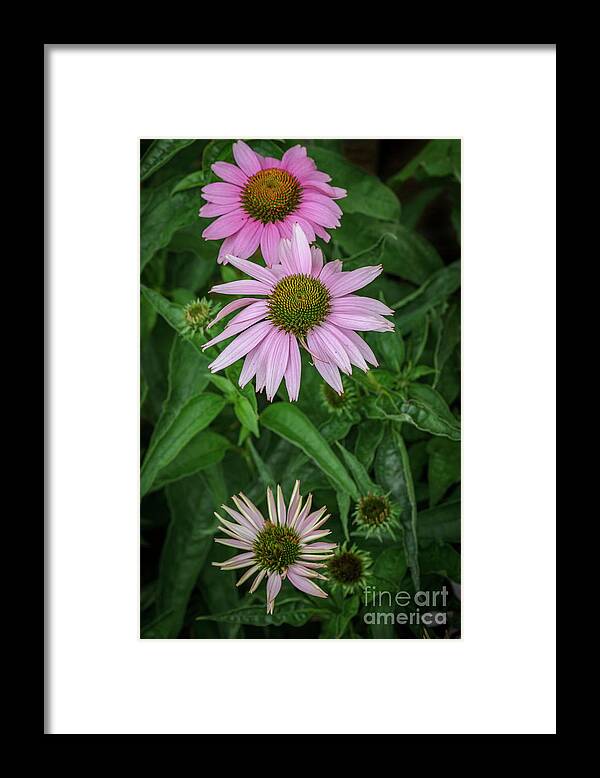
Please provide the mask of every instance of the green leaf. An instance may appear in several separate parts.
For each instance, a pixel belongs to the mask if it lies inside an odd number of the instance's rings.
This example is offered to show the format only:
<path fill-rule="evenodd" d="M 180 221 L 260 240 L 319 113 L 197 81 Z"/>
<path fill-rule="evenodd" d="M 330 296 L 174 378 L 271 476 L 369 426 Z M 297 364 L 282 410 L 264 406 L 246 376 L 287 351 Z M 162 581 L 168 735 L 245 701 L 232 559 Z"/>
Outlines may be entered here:
<path fill-rule="evenodd" d="M 355 449 L 355 455 L 368 472 L 373 462 L 374 456 L 384 434 L 384 425 L 380 422 L 376 420 L 372 420 L 367 423 L 361 424 L 358 431 Z"/>
<path fill-rule="evenodd" d="M 176 638 L 183 623 L 189 598 L 203 566 L 214 543 L 213 537 L 218 523 L 213 513 L 217 505 L 227 497 L 222 493 L 215 493 L 211 482 L 200 474 L 167 487 L 166 492 L 171 516 L 171 520 L 161 555 L 157 596 L 157 614 L 169 614 L 157 623 L 153 629 L 146 630 L 142 637 L 153 638 Z"/>
<path fill-rule="evenodd" d="M 426 313 L 442 303 L 459 288 L 461 280 L 460 262 L 456 262 L 443 268 L 432 275 L 414 292 L 391 306 L 396 309 L 397 313 L 394 318 L 395 323 L 398 328 L 404 328 L 412 324 Z"/>
<path fill-rule="evenodd" d="M 460 582 L 461 576 L 461 558 L 459 553 L 451 546 L 447 544 L 430 544 L 421 548 L 420 553 L 420 561 L 423 574 L 435 574 L 444 576 L 456 582 Z"/>
<path fill-rule="evenodd" d="M 159 139 L 154 140 L 143 156 L 140 165 L 140 175 L 141 181 L 145 180 L 159 169 L 171 159 L 180 151 L 193 143 L 195 139 Z"/>
<path fill-rule="evenodd" d="M 201 592 L 209 613 L 217 613 L 239 607 L 240 597 L 240 592 L 236 585 L 236 576 L 235 571 L 225 571 L 210 564 L 205 564 L 201 572 L 198 588 Z M 218 622 L 217 627 L 220 638 L 232 639 L 241 636 L 242 626 L 234 623 Z M 230 553 L 221 553 L 219 561 L 223 561 Z M 201 626 L 196 621 L 194 626 Z M 215 544 L 215 549 L 219 546 Z"/>
<path fill-rule="evenodd" d="M 303 451 L 307 457 L 312 458 L 329 479 L 335 488 L 347 493 L 354 499 L 358 499 L 356 487 L 346 470 L 337 458 L 323 436 L 306 415 L 299 408 L 289 403 L 280 402 L 269 405 L 260 416 L 261 424 L 295 445 Z"/>
<path fill-rule="evenodd" d="M 460 542 L 461 536 L 461 505 L 460 501 L 450 501 L 431 509 L 419 512 L 418 534 L 419 539 L 428 540 L 435 540 L 456 543 Z"/>
<path fill-rule="evenodd" d="M 141 340 L 146 340 L 150 335 L 156 322 L 156 310 L 143 296 L 140 301 L 140 332 Z"/>
<path fill-rule="evenodd" d="M 395 372 L 400 372 L 404 363 L 406 355 L 406 348 L 401 334 L 397 329 L 392 333 L 386 334 L 386 336 L 377 338 L 376 345 L 377 352 L 382 357 L 384 365 Z"/>
<path fill-rule="evenodd" d="M 252 383 L 247 384 L 244 388 L 240 388 L 239 383 L 242 361 L 228 367 L 225 372 L 230 382 L 234 389 L 235 393 L 232 397 L 235 415 L 244 428 L 259 438 L 260 434 L 258 416 L 256 393 Z"/>
<path fill-rule="evenodd" d="M 348 626 L 352 619 L 358 612 L 360 604 L 360 596 L 356 594 L 353 596 L 343 599 L 338 610 L 331 615 L 323 624 L 320 637 L 327 639 L 337 639 L 342 638 Z"/>
<path fill-rule="evenodd" d="M 438 437 L 429 441 L 428 446 L 429 460 L 428 475 L 430 508 L 435 506 L 443 497 L 449 487 L 460 481 L 461 473 L 461 444 L 445 438 Z"/>
<path fill-rule="evenodd" d="M 361 418 L 356 414 L 339 415 L 333 414 L 320 425 L 319 429 L 324 438 L 331 444 L 346 437 L 352 428 Z"/>
<path fill-rule="evenodd" d="M 142 496 L 148 492 L 161 470 L 171 463 L 196 434 L 206 428 L 222 410 L 225 404 L 224 398 L 210 393 L 206 393 L 189 400 L 182 408 L 171 424 L 146 457 L 141 472 L 141 492 Z"/>
<path fill-rule="evenodd" d="M 389 434 L 384 437 L 377 451 L 375 462 L 375 471 L 378 483 L 391 494 L 392 498 L 400 507 L 400 522 L 403 529 L 403 541 L 406 557 L 413 582 L 416 588 L 420 588 L 420 575 L 418 555 L 417 526 L 417 508 L 409 457 L 402 435 L 396 427 L 392 427 Z"/>
<path fill-rule="evenodd" d="M 360 492 L 361 496 L 376 492 L 376 486 L 372 481 L 362 463 L 349 451 L 339 443 L 336 444 L 341 453 L 347 467 Z"/>
<path fill-rule="evenodd" d="M 142 374 L 140 380 L 140 408 L 142 408 L 145 402 L 148 395 L 148 385 L 146 380 Z"/>
<path fill-rule="evenodd" d="M 150 491 L 155 491 L 168 484 L 189 476 L 221 462 L 230 444 L 226 438 L 219 434 L 208 430 L 204 430 L 195 436 L 180 452 L 171 463 L 160 471 Z"/>
<path fill-rule="evenodd" d="M 399 589 L 407 570 L 407 564 L 405 550 L 400 546 L 390 546 L 382 551 L 376 559 L 374 563 L 373 570 L 374 575 L 381 581 L 385 581 L 389 587 Z"/>
<path fill-rule="evenodd" d="M 169 363 L 169 386 L 166 400 L 160 417 L 155 427 L 142 469 L 142 478 L 141 491 L 142 495 L 148 491 L 161 470 L 172 462 L 175 458 L 190 441 L 215 418 L 225 404 L 225 399 L 213 394 L 203 394 L 209 380 L 208 358 L 196 352 L 190 343 L 177 338 L 173 341 Z"/>
<path fill-rule="evenodd" d="M 453 175 L 460 182 L 460 167 L 461 141 L 454 139 L 431 140 L 417 156 L 400 171 L 387 181 L 392 186 L 402 183 L 415 175 L 419 170 L 423 170 L 430 177 L 442 177 Z"/>
<path fill-rule="evenodd" d="M 154 423 L 159 416 L 168 390 L 168 363 L 173 341 L 176 336 L 173 331 L 161 318 L 156 323 L 148 337 L 141 342 L 141 364 L 143 376 L 148 386 L 147 398 L 144 407 L 144 418 Z"/>
<path fill-rule="evenodd" d="M 276 600 L 274 611 L 272 615 L 266 615 L 266 603 L 241 605 L 237 608 L 223 612 L 197 617 L 197 620 L 207 620 L 255 626 L 263 626 L 289 624 L 296 627 L 304 625 L 311 617 L 318 613 L 318 609 L 306 599 L 289 596 L 279 596 Z"/>
<path fill-rule="evenodd" d="M 181 179 L 173 188 L 171 192 L 172 195 L 178 192 L 206 185 L 208 181 L 204 170 L 196 170 Z"/>
<path fill-rule="evenodd" d="M 240 423 L 257 437 L 259 436 L 258 417 L 256 412 L 248 398 L 240 394 L 237 395 L 234 401 L 234 411 L 237 418 Z"/>
<path fill-rule="evenodd" d="M 198 230 L 202 231 L 198 213 L 201 202 L 198 192 L 190 191 L 184 191 L 171 195 L 174 180 L 170 179 L 159 186 L 148 189 L 141 214 L 140 237 L 140 265 L 142 270 L 158 251 L 168 246 L 174 234 L 184 227 L 194 224 L 198 224 Z"/>
<path fill-rule="evenodd" d="M 391 606 L 384 595 L 380 601 L 374 594 L 366 596 L 365 609 L 363 613 L 363 619 L 367 616 L 375 619 L 375 622 L 369 624 L 369 632 L 371 637 L 377 639 L 396 639 L 394 622 L 390 623 L 387 619 L 388 615 L 394 616 L 395 606 L 393 599 Z M 370 577 L 369 582 L 374 588 L 376 592 L 380 593 L 389 591 L 390 587 L 390 582 L 386 579 L 380 579 L 373 574 Z M 381 620 L 376 620 L 381 617 Z"/>
<path fill-rule="evenodd" d="M 351 163 L 341 155 L 333 151 L 321 147 L 311 146 L 308 151 L 310 157 L 314 159 L 320 171 L 324 172 L 331 176 L 333 186 L 341 187 L 347 189 L 347 195 L 341 202 L 344 213 L 360 213 L 382 219 L 396 220 L 400 214 L 400 203 L 394 192 L 381 182 L 379 178 L 370 175 L 360 168 Z"/>
<path fill-rule="evenodd" d="M 338 511 L 340 520 L 346 541 L 350 539 L 349 528 L 350 498 L 346 492 L 338 490 L 336 490 L 336 498 L 338 505 Z"/>
<path fill-rule="evenodd" d="M 270 466 L 265 462 L 256 449 L 251 439 L 248 439 L 245 444 L 250 452 L 253 461 L 257 471 L 258 475 L 263 487 L 270 487 L 274 489 L 277 484 L 277 480 L 273 474 Z"/>
<path fill-rule="evenodd" d="M 208 369 L 209 360 L 204 354 L 196 352 L 192 344 L 176 337 L 172 342 L 169 357 L 169 366 L 167 394 L 160 418 L 155 427 L 150 449 L 163 434 L 189 400 L 201 394 L 207 386 L 211 375 Z"/>
<path fill-rule="evenodd" d="M 457 305 L 451 305 L 445 318 L 439 317 L 438 330 L 438 336 L 434 353 L 434 366 L 437 372 L 433 387 L 436 388 L 441 373 L 446 363 L 453 352 L 460 342 L 460 307 Z"/>
<path fill-rule="evenodd" d="M 251 432 L 257 437 L 260 435 L 258 423 L 258 418 L 255 392 L 250 384 L 242 390 L 239 387 L 238 381 L 239 377 L 239 371 L 228 368 L 226 372 L 230 377 L 214 374 L 210 376 L 210 380 L 223 394 L 228 402 L 233 405 L 235 415 L 244 428 Z M 249 396 L 248 389 L 252 389 L 252 395 Z"/>
<path fill-rule="evenodd" d="M 428 340 L 429 332 L 429 315 L 426 313 L 414 322 L 407 347 L 407 361 L 414 365 L 418 364 L 423 354 Z M 411 378 L 414 374 L 414 369 L 411 373 Z"/>
<path fill-rule="evenodd" d="M 408 377 L 411 381 L 415 381 L 420 378 L 437 373 L 435 369 L 426 365 L 418 365 L 410 370 Z"/>
<path fill-rule="evenodd" d="M 404 418 L 420 430 L 436 435 L 446 437 L 454 441 L 459 441 L 461 436 L 460 423 L 450 410 L 442 395 L 430 386 L 420 383 L 410 383 L 407 388 L 407 398 L 400 406 L 400 410 Z"/>
<path fill-rule="evenodd" d="M 233 402 L 236 395 L 236 386 L 227 378 L 218 374 L 210 374 L 210 382 L 220 391 L 222 392 L 228 401 Z"/>
<path fill-rule="evenodd" d="M 202 167 L 208 181 L 211 174 L 211 165 L 217 161 L 226 161 L 233 162 L 232 146 L 235 141 L 228 139 L 216 139 L 209 142 L 204 149 L 202 160 Z"/>
<path fill-rule="evenodd" d="M 442 260 L 436 249 L 424 238 L 404 225 L 397 222 L 388 222 L 358 214 L 344 214 L 342 226 L 335 231 L 335 240 L 350 256 L 344 263 L 344 270 L 370 265 L 382 264 L 386 272 L 417 284 L 422 284 L 434 273 L 444 267 Z"/>

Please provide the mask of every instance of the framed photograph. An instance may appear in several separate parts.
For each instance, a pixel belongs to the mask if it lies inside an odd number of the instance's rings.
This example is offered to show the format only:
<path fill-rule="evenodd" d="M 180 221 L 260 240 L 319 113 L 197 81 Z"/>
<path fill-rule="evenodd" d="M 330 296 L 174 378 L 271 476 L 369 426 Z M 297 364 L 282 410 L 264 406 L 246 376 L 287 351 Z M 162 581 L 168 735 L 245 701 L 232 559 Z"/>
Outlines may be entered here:
<path fill-rule="evenodd" d="M 45 44 L 47 367 L 45 733 L 54 734 L 555 734 L 555 562 L 556 44 Z"/>

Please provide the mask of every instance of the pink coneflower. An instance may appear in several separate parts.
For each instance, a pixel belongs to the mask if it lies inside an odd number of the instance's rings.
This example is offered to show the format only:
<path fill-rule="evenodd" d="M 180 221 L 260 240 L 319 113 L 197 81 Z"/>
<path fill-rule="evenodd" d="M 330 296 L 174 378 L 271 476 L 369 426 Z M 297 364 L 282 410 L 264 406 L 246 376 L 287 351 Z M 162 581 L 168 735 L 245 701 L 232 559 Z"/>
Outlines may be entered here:
<path fill-rule="evenodd" d="M 229 254 L 228 259 L 233 265 L 248 274 L 254 280 L 240 280 L 214 286 L 211 291 L 223 294 L 261 295 L 264 299 L 246 297 L 231 302 L 221 310 L 210 326 L 233 311 L 246 308 L 229 321 L 222 333 L 204 345 L 203 350 L 231 336 L 238 335 L 209 366 L 212 372 L 220 371 L 245 356 L 238 384 L 243 387 L 256 375 L 256 392 L 266 389 L 267 400 L 272 400 L 284 377 L 290 401 L 297 400 L 300 387 L 301 365 L 299 343 L 310 353 L 314 365 L 326 382 L 339 394 L 344 392 L 339 370 L 351 375 L 353 364 L 366 372 L 369 368 L 367 363 L 377 367 L 377 361 L 371 349 L 356 331 L 393 331 L 393 324 L 382 317 L 394 314 L 391 309 L 378 300 L 351 294 L 373 281 L 382 271 L 382 265 L 364 267 L 348 272 L 342 271 L 342 261 L 336 260 L 323 264 L 322 251 L 310 246 L 299 225 L 294 225 L 292 240 L 282 239 L 279 246 L 280 263 L 269 268 Z"/>
<path fill-rule="evenodd" d="M 210 183 L 202 189 L 203 198 L 209 203 L 200 209 L 199 215 L 203 217 L 219 217 L 202 233 L 206 240 L 225 238 L 219 252 L 218 261 L 224 264 L 229 253 L 244 259 L 251 257 L 260 245 L 263 258 L 269 266 L 278 261 L 278 247 L 280 238 L 290 238 L 293 223 L 299 223 L 310 243 L 318 236 L 327 242 L 331 238 L 325 229 L 338 227 L 342 211 L 333 200 L 346 197 L 346 190 L 329 185 L 330 176 L 317 170 L 315 162 L 307 156 L 306 148 L 296 145 L 284 153 L 281 160 L 261 156 L 241 140 L 233 144 L 233 154 L 237 165 L 225 162 L 215 162 L 211 168 L 224 182 Z"/>
<path fill-rule="evenodd" d="M 238 549 L 240 553 L 225 562 L 213 564 L 224 570 L 247 569 L 238 582 L 238 587 L 255 573 L 257 574 L 250 588 L 250 592 L 254 592 L 266 575 L 267 613 L 273 613 L 274 602 L 285 578 L 301 592 L 319 597 L 328 596 L 312 579 L 327 579 L 317 571 L 324 567 L 336 547 L 337 543 L 319 542 L 331 531 L 320 529 L 330 516 L 326 514 L 326 506 L 311 513 L 312 495 L 308 495 L 306 502 L 302 507 L 303 498 L 299 494 L 299 481 L 296 482 L 287 508 L 281 490 L 278 485 L 276 501 L 270 488 L 266 489 L 269 519 L 265 519 L 256 506 L 242 493 L 232 498 L 238 510 L 232 509 L 225 505 L 221 506 L 234 521 L 229 521 L 215 513 L 221 523 L 220 529 L 229 537 L 215 538 L 215 542 Z"/>

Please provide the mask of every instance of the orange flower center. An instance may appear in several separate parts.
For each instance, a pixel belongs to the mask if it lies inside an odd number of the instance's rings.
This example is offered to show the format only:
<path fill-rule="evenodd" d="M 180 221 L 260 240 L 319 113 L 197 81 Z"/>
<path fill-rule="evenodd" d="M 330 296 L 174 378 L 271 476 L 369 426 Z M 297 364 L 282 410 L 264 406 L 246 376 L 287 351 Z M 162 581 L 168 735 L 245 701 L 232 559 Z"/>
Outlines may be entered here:
<path fill-rule="evenodd" d="M 242 192 L 242 204 L 245 211 L 253 218 L 265 224 L 281 221 L 298 207 L 301 197 L 301 188 L 297 179 L 286 171 L 276 168 L 262 170 L 250 177 Z"/>

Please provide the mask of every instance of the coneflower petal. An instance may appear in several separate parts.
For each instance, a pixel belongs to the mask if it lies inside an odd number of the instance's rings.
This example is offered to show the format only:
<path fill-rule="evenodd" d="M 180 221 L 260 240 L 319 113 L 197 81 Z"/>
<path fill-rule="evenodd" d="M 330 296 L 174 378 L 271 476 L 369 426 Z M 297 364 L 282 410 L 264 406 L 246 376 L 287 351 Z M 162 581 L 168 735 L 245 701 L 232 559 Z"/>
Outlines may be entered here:
<path fill-rule="evenodd" d="M 369 266 L 350 271 L 345 271 L 327 281 L 328 288 L 333 297 L 342 297 L 367 285 L 380 275 L 383 269 L 380 264 L 375 266 Z"/>
<path fill-rule="evenodd" d="M 245 541 L 231 540 L 219 538 L 215 538 L 215 542 L 219 543 L 223 545 L 249 550 L 253 547 L 251 544 Z"/>
<path fill-rule="evenodd" d="M 212 562 L 213 566 L 220 567 L 230 567 L 231 565 L 235 565 L 239 563 L 254 559 L 254 552 L 245 552 L 237 555 L 224 562 Z"/>
<path fill-rule="evenodd" d="M 268 487 L 266 492 L 267 498 L 267 503 L 269 515 L 269 519 L 272 524 L 278 524 L 278 515 L 275 501 L 270 487 Z"/>
<path fill-rule="evenodd" d="M 208 366 L 211 372 L 215 372 L 228 366 L 247 354 L 251 349 L 259 343 L 270 330 L 271 326 L 269 322 L 260 321 L 244 331 L 231 343 L 227 346 L 215 360 Z"/>
<path fill-rule="evenodd" d="M 285 525 L 287 521 L 287 514 L 285 502 L 282 490 L 280 485 L 277 485 L 277 491 L 276 489 L 277 499 L 277 510 L 278 520 L 280 525 Z"/>
<path fill-rule="evenodd" d="M 305 576 L 298 575 L 288 570 L 288 578 L 295 587 L 304 593 L 323 598 L 327 598 L 327 594 L 318 586 L 313 582 L 304 577 Z"/>
<path fill-rule="evenodd" d="M 289 350 L 288 361 L 284 377 L 289 399 L 292 402 L 297 400 L 299 395 L 301 379 L 301 358 L 299 348 L 296 339 L 293 335 L 288 334 L 288 342 Z"/>
<path fill-rule="evenodd" d="M 232 147 L 234 158 L 237 164 L 246 175 L 250 176 L 258 172 L 261 168 L 260 162 L 257 155 L 247 144 L 240 140 L 238 140 Z"/>
<path fill-rule="evenodd" d="M 275 395 L 280 385 L 287 368 L 289 352 L 289 341 L 288 334 L 282 331 L 277 331 L 273 344 L 269 352 L 266 373 L 266 392 L 267 398 L 270 402 Z"/>
<path fill-rule="evenodd" d="M 258 301 L 259 298 L 242 298 L 233 301 L 224 306 L 217 314 L 213 320 L 209 323 L 208 328 L 211 328 L 216 323 L 226 316 L 240 308 L 247 306 Z"/>
<path fill-rule="evenodd" d="M 374 314 L 365 314 L 359 313 L 351 314 L 331 313 L 328 318 L 329 322 L 345 329 L 357 331 L 379 331 L 383 332 L 390 331 L 394 329 L 393 325 L 382 317 Z"/>
<path fill-rule="evenodd" d="M 240 493 L 239 498 L 233 495 L 232 499 L 240 512 L 240 519 L 243 519 L 246 524 L 258 530 L 264 525 L 264 518 L 253 503 L 242 493 Z"/>
<path fill-rule="evenodd" d="M 226 182 L 242 187 L 247 183 L 248 177 L 238 166 L 230 163 L 219 161 L 211 165 L 211 168 L 214 173 Z"/>
<path fill-rule="evenodd" d="M 253 593 L 258 587 L 265 576 L 266 574 L 266 570 L 262 569 L 258 574 L 256 577 L 249 590 L 249 593 Z"/>
<path fill-rule="evenodd" d="M 312 258 L 308 242 L 300 226 L 296 223 L 292 229 L 291 250 L 292 257 L 296 273 L 303 275 L 310 275 L 312 266 Z"/>
<path fill-rule="evenodd" d="M 240 578 L 237 582 L 235 586 L 240 586 L 259 569 L 259 565 L 254 565 L 248 569 Z"/>
<path fill-rule="evenodd" d="M 256 263 L 246 259 L 242 259 L 231 254 L 230 254 L 225 257 L 229 262 L 231 264 L 253 278 L 267 285 L 273 285 L 278 281 L 269 269 L 262 267 Z"/>
<path fill-rule="evenodd" d="M 236 294 L 269 295 L 271 291 L 271 287 L 263 282 L 255 280 L 238 280 L 212 286 L 210 293 L 231 294 Z"/>
<path fill-rule="evenodd" d="M 273 603 L 282 586 L 282 580 L 281 575 L 274 573 L 273 574 L 269 573 L 268 575 L 266 591 L 267 607 L 268 612 L 273 612 Z"/>

